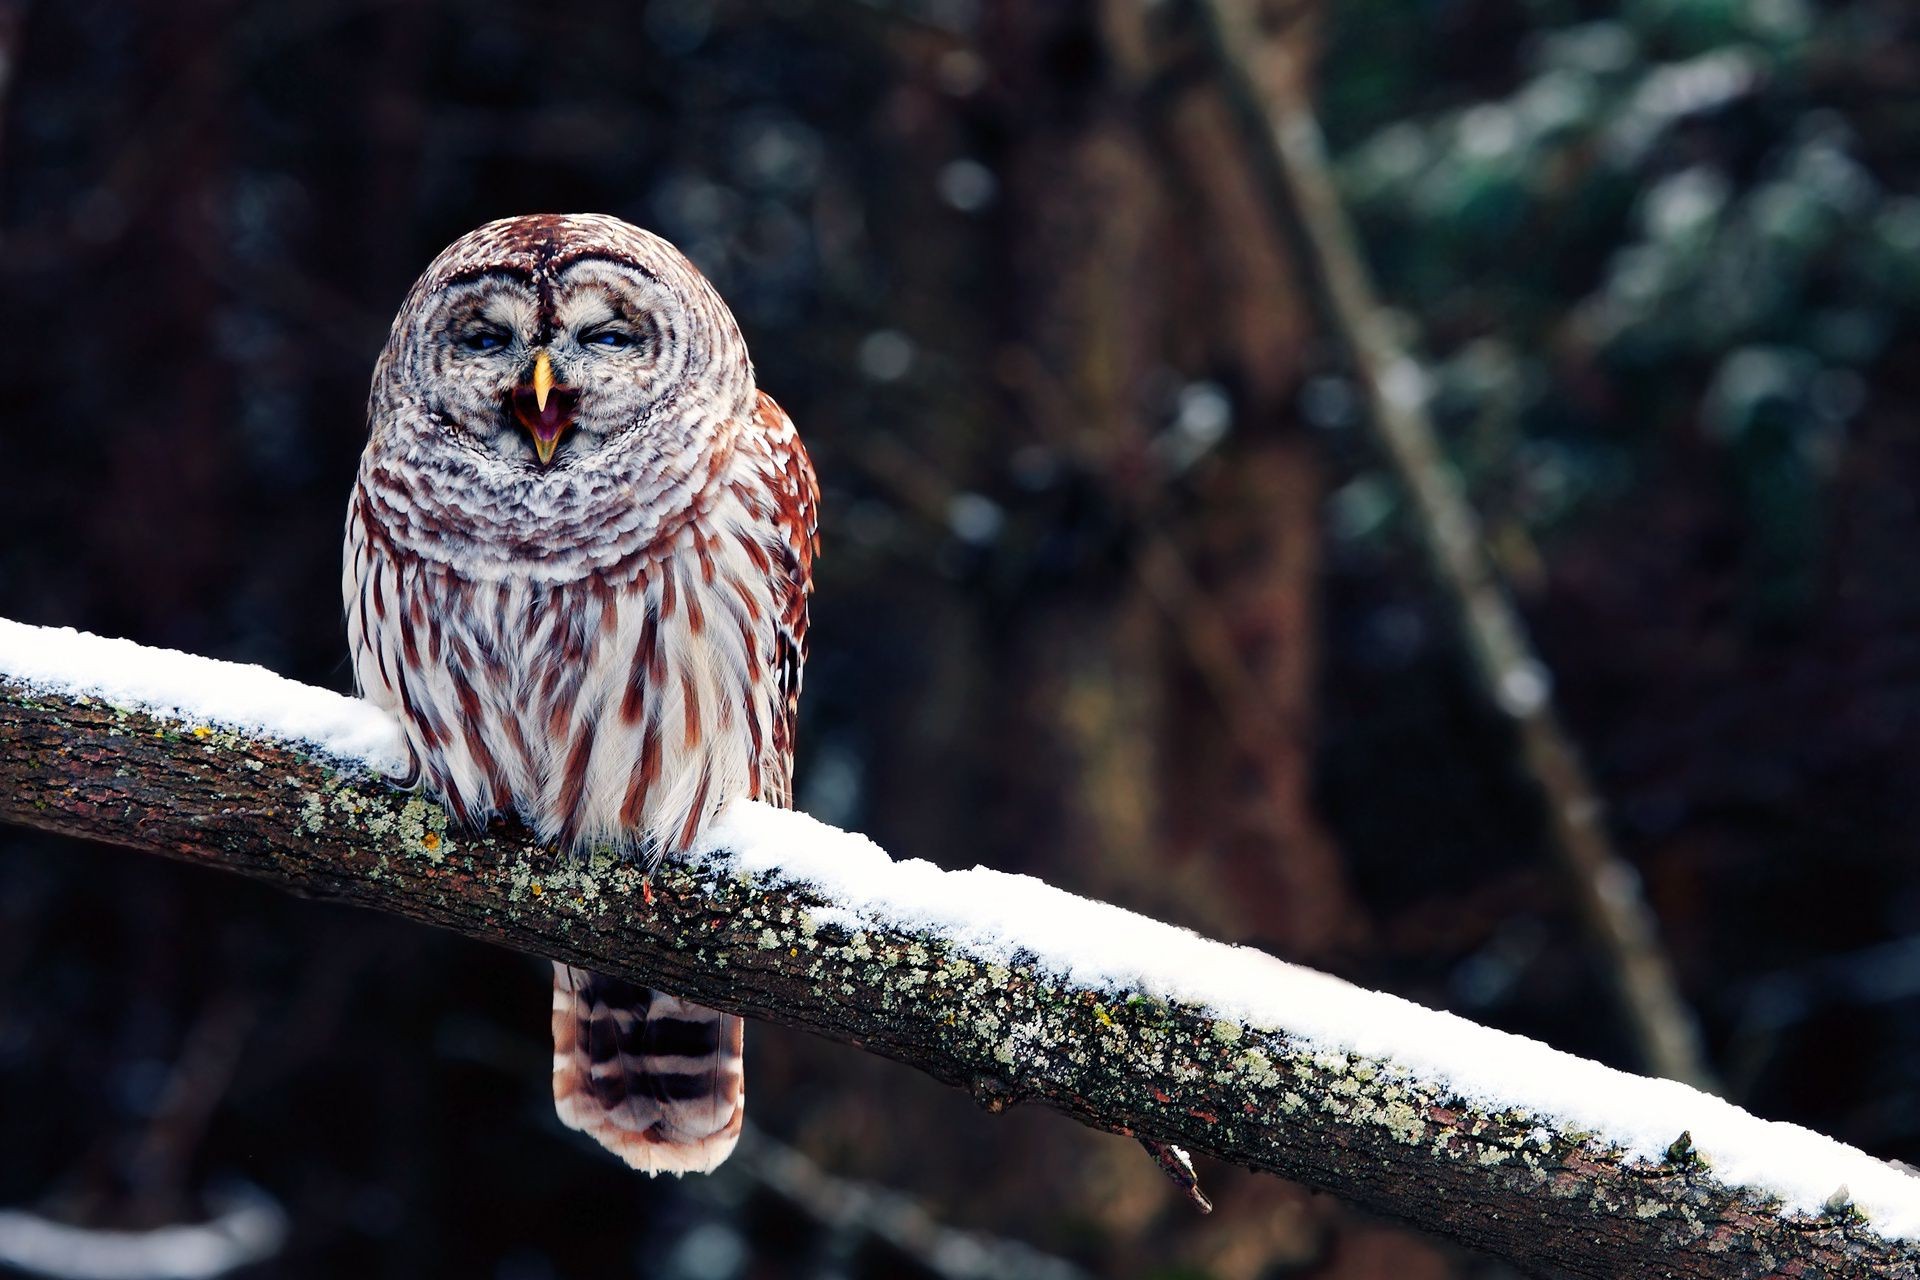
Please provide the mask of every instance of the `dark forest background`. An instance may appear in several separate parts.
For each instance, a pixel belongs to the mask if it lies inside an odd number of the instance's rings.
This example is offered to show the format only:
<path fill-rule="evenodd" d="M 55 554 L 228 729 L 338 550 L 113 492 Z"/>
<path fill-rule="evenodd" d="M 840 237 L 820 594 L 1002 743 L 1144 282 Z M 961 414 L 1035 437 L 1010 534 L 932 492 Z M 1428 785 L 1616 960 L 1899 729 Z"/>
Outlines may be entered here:
<path fill-rule="evenodd" d="M 734 305 L 768 388 L 800 424 L 824 484 L 822 556 L 800 745 L 801 805 L 905 855 L 1019 870 L 1630 1068 L 1640 1063 L 1558 869 L 1508 724 L 1478 691 L 1401 499 L 1364 431 L 1352 376 L 1314 319 L 1222 103 L 1199 70 L 1160 66 L 1134 6 L 995 0 L 694 0 L 516 5 L 500 0 L 0 0 L 0 614 L 237 659 L 344 689 L 338 548 L 373 356 L 411 278 L 446 241 L 487 218 L 528 211 L 611 211 L 677 240 Z M 1265 50 L 1308 80 L 1394 325 L 1426 362 L 1432 407 L 1645 893 L 1727 1094 L 1750 1109 L 1920 1163 L 1920 429 L 1920 14 L 1897 0 L 1303 0 L 1269 8 Z M 931 1262 L 804 1208 L 745 1160 L 713 1180 L 648 1183 L 559 1127 L 547 1096 L 547 977 L 530 959 L 140 857 L 9 832 L 0 837 L 0 1202 L 100 1227 L 196 1220 L 239 1178 L 281 1203 L 293 1230 L 263 1275 L 923 1276 Z M 832 1174 L 904 1192 L 950 1225 L 1013 1237 L 1100 1274 L 1173 1277 L 1457 1277 L 1504 1271 L 1281 1182 L 1203 1166 L 1219 1211 L 1199 1219 L 1134 1145 L 1035 1111 L 994 1116 L 906 1069 L 775 1027 L 749 1035 L 754 1123 Z"/>

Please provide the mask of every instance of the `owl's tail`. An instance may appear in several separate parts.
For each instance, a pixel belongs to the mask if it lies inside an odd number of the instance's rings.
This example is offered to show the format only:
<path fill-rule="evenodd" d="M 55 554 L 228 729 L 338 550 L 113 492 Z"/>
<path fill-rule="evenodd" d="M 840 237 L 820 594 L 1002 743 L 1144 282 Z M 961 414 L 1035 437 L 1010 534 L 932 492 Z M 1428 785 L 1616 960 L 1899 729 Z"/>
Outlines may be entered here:
<path fill-rule="evenodd" d="M 737 1141 L 744 1118 L 743 1031 L 741 1019 L 611 977 L 556 962 L 552 1021 L 555 1044 L 553 1086 L 558 1117 L 569 1127 L 587 1133 L 634 1168 L 651 1174 L 711 1171 L 727 1158 Z"/>

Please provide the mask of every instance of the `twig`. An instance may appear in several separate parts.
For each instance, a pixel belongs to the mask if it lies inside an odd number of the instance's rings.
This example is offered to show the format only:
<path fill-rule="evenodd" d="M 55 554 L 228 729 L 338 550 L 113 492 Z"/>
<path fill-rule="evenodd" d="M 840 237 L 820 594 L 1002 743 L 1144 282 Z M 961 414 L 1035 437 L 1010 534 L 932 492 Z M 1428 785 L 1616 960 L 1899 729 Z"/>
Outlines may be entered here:
<path fill-rule="evenodd" d="M 1214 1206 L 1201 1189 L 1188 1152 L 1180 1146 L 1143 1138 L 1140 1142 L 1158 1166 L 1202 1214 L 1211 1214 Z"/>
<path fill-rule="evenodd" d="M 233 1081 L 245 1042 L 260 1013 L 253 999 L 234 987 L 216 996 L 200 1013 L 182 1047 L 152 1121 L 130 1159 L 130 1183 L 135 1195 L 162 1202 L 183 1192 L 189 1168 L 207 1128 Z"/>
<path fill-rule="evenodd" d="M 1015 1241 L 951 1227 L 938 1221 L 921 1205 L 898 1192 L 830 1174 L 801 1152 L 750 1126 L 726 1168 L 728 1176 L 742 1178 L 796 1209 L 830 1233 L 844 1238 L 846 1252 L 857 1252 L 863 1241 L 874 1241 L 915 1261 L 925 1272 L 941 1280 L 1085 1280 L 1086 1272 L 1068 1262 Z"/>
<path fill-rule="evenodd" d="M 1317 120 L 1303 96 L 1304 73 L 1296 67 L 1258 78 L 1248 58 L 1262 40 L 1223 0 L 1194 0 L 1218 83 L 1241 126 L 1278 227 L 1292 246 L 1326 328 L 1348 350 L 1382 454 L 1407 494 L 1438 583 L 1453 604 L 1477 674 L 1490 699 L 1513 723 L 1529 773 L 1541 793 L 1553 848 L 1575 887 L 1583 920 L 1607 961 L 1645 1065 L 1660 1075 L 1712 1088 L 1694 1015 L 1683 1000 L 1635 871 L 1615 852 L 1605 829 L 1600 798 L 1553 708 L 1548 671 L 1533 650 L 1485 549 L 1478 520 L 1438 442 L 1426 404 L 1425 375 L 1388 325 L 1330 170 Z"/>

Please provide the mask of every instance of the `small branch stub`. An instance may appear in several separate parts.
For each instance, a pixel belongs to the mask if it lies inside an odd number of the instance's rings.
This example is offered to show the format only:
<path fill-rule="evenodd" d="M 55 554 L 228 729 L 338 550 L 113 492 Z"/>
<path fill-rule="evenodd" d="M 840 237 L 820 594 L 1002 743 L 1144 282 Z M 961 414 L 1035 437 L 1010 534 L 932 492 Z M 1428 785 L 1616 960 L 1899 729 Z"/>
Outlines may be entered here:
<path fill-rule="evenodd" d="M 1158 1166 L 1202 1214 L 1211 1214 L 1214 1206 L 1201 1189 L 1188 1152 L 1177 1145 L 1141 1138 L 1140 1142 Z"/>

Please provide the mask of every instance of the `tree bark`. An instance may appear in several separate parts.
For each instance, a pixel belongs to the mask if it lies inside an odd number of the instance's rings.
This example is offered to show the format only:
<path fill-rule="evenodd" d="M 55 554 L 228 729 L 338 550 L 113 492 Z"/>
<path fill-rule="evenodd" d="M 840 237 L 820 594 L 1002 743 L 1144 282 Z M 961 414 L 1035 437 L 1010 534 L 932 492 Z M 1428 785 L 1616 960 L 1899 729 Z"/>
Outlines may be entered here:
<path fill-rule="evenodd" d="M 1297 1180 L 1543 1274 L 1603 1277 L 1920 1276 L 1920 1244 L 1879 1238 L 1846 1206 L 1800 1218 L 1719 1183 L 1685 1150 L 1658 1166 L 1632 1165 L 1588 1136 L 1554 1131 L 1530 1115 L 1484 1113 L 1367 1059 L 1312 1049 L 1279 1028 L 1217 1022 L 1204 1011 L 1071 986 L 1032 965 L 979 964 L 948 939 L 892 926 L 851 933 L 813 920 L 828 904 L 814 891 L 733 873 L 710 859 L 674 859 L 646 882 L 635 868 L 606 859 L 571 867 L 511 824 L 463 833 L 431 802 L 293 746 L 0 683 L 0 820 L 254 875 L 304 896 L 358 904 L 675 991 L 724 1009 L 788 1024 L 904 1062 L 968 1091 L 991 1112 L 1018 1101 L 1039 1101 L 1097 1129 L 1169 1143 Z"/>

